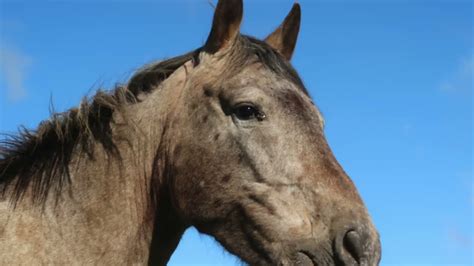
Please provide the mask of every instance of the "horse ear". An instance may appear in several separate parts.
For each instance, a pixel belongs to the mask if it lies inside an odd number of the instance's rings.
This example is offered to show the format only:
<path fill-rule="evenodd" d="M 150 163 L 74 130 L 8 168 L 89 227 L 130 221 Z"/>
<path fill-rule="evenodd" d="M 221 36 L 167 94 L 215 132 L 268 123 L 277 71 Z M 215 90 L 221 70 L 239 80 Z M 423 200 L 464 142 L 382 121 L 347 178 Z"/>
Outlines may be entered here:
<path fill-rule="evenodd" d="M 266 43 L 267 43 L 285 57 L 288 61 L 291 60 L 296 44 L 300 28 L 301 16 L 301 8 L 299 4 L 295 3 L 292 9 L 285 19 L 283 23 L 271 34 L 265 39 Z"/>
<path fill-rule="evenodd" d="M 204 47 L 204 51 L 212 54 L 217 52 L 233 44 L 237 38 L 240 32 L 240 25 L 242 20 L 243 14 L 243 0 L 219 0 L 214 15 L 212 28 L 209 36 Z"/>

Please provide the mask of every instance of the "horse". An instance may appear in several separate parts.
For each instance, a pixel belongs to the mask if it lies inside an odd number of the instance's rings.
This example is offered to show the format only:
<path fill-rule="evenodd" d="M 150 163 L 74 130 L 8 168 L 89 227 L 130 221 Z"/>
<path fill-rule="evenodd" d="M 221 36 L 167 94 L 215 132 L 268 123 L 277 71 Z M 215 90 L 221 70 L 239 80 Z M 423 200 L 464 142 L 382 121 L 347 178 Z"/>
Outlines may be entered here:
<path fill-rule="evenodd" d="M 18 134 L 5 136 L 0 145 L 0 265 L 32 265 L 41 264 L 64 265 L 103 264 L 111 265 L 132 264 L 166 265 L 186 229 L 193 226 L 201 233 L 211 235 L 229 252 L 249 265 L 378 265 L 381 255 L 379 235 L 355 186 L 333 155 L 325 138 L 323 118 L 290 61 L 296 45 L 301 22 L 301 7 L 297 2 L 281 25 L 263 41 L 240 33 L 243 10 L 243 0 L 219 0 L 216 6 L 210 34 L 202 47 L 180 56 L 145 66 L 134 74 L 128 82 L 108 91 L 99 90 L 93 97 L 87 98 L 77 107 L 62 113 L 55 113 L 33 130 L 22 129 Z"/>

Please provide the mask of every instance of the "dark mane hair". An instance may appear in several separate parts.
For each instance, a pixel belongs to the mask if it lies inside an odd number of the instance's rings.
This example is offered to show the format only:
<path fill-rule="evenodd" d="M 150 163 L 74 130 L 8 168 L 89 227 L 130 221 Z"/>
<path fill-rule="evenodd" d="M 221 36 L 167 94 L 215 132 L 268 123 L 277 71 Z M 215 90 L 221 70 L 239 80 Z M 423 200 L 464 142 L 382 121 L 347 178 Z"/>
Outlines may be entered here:
<path fill-rule="evenodd" d="M 153 86 L 157 85 L 164 80 L 183 64 L 194 57 L 194 52 L 188 54 L 160 62 L 138 71 L 130 80 L 128 86 L 118 86 L 112 91 L 104 91 L 100 90 L 90 99 L 85 98 L 77 108 L 73 108 L 63 113 L 53 113 L 49 119 L 41 122 L 36 130 L 31 130 L 21 127 L 17 135 L 5 135 L 4 139 L 0 140 L 0 193 L 5 193 L 8 186 L 14 185 L 12 201 L 16 202 L 23 196 L 29 186 L 32 186 L 33 199 L 34 203 L 44 203 L 51 189 L 59 194 L 63 185 L 70 182 L 69 162 L 73 153 L 76 149 L 93 159 L 93 147 L 96 143 L 100 143 L 106 152 L 115 157 L 119 157 L 120 155 L 115 144 L 112 140 L 111 130 L 112 116 L 115 111 L 125 104 L 134 104 L 137 100 L 137 95 L 144 92 L 149 92 Z"/>
<path fill-rule="evenodd" d="M 64 185 L 70 183 L 70 173 L 69 164 L 75 151 L 81 152 L 90 158 L 94 157 L 93 146 L 99 142 L 107 153 L 114 157 L 119 158 L 120 154 L 112 138 L 112 131 L 111 126 L 113 113 L 125 105 L 136 103 L 138 94 L 149 93 L 181 66 L 192 59 L 195 65 L 199 64 L 199 56 L 201 49 L 183 55 L 146 66 L 134 74 L 126 86 L 118 86 L 113 90 L 107 92 L 100 90 L 90 99 L 84 99 L 78 108 L 74 108 L 62 113 L 54 113 L 48 120 L 42 121 L 36 130 L 21 128 L 18 135 L 8 135 L 0 141 L 0 194 L 4 194 L 9 186 L 13 186 L 11 199 L 14 204 L 22 197 L 31 185 L 33 203 L 44 203 L 52 189 L 58 196 Z M 239 41 L 243 48 L 240 60 L 246 62 L 255 57 L 267 67 L 278 74 L 284 76 L 292 81 L 307 94 L 303 84 L 296 72 L 280 55 L 264 42 L 247 36 L 240 36 Z"/>

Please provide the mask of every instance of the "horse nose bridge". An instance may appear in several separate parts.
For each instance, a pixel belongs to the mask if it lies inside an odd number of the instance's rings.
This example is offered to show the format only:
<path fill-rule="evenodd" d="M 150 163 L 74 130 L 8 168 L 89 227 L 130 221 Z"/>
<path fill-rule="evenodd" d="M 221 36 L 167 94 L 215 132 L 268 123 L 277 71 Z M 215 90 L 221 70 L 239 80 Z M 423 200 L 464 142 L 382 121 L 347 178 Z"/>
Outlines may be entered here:
<path fill-rule="evenodd" d="M 363 205 L 362 200 L 353 182 L 332 154 L 325 155 L 322 155 L 314 160 L 311 166 L 306 168 L 305 176 L 309 176 L 312 183 L 312 190 L 317 191 L 323 191 L 327 198 L 327 200 L 337 205 L 341 204 L 346 205 Z"/>

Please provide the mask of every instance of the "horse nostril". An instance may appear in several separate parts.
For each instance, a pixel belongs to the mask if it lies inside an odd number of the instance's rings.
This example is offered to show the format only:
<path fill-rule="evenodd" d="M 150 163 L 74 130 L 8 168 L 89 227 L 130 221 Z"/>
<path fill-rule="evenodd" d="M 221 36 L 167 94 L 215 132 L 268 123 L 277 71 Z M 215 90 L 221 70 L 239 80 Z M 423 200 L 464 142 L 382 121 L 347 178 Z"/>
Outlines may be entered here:
<path fill-rule="evenodd" d="M 362 266 L 371 265 L 378 265 L 379 251 L 377 244 L 379 242 L 371 239 L 368 234 L 361 230 L 352 229 L 343 231 L 340 235 L 336 237 L 334 244 L 337 265 L 342 265 L 347 266 L 358 265 Z"/>
<path fill-rule="evenodd" d="M 363 243 L 362 243 L 360 235 L 355 231 L 351 230 L 351 231 L 347 232 L 344 237 L 343 240 L 343 247 L 352 257 L 359 265 L 361 264 L 361 260 L 364 254 L 363 253 Z"/>

